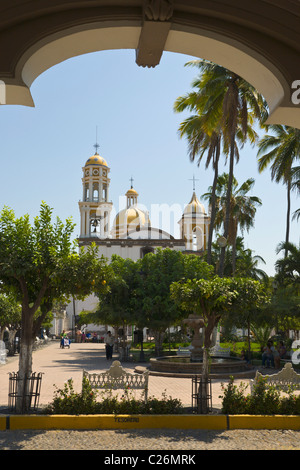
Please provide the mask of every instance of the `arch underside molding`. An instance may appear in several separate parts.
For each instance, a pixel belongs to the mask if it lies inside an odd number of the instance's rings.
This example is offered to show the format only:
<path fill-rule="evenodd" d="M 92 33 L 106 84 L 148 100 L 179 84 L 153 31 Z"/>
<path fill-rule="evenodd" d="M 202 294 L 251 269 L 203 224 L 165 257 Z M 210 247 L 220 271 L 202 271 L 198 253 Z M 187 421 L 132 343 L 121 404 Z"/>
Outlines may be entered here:
<path fill-rule="evenodd" d="M 234 16 L 212 17 L 207 10 L 205 15 L 200 7 L 195 6 L 187 12 L 189 5 L 203 4 L 190 0 L 184 2 L 168 0 L 138 0 L 130 2 L 122 1 L 122 8 L 117 6 L 104 15 L 100 7 L 97 15 L 84 16 L 82 9 L 80 17 L 71 21 L 68 14 L 68 22 L 64 18 L 65 12 L 33 18 L 2 31 L 0 19 L 0 43 L 14 36 L 14 43 L 4 52 L 0 47 L 0 79 L 5 85 L 5 104 L 35 106 L 30 90 L 33 81 L 47 69 L 67 59 L 84 54 L 103 50 L 124 49 L 132 49 L 136 51 L 136 63 L 141 66 L 152 67 L 158 65 L 164 50 L 210 60 L 235 72 L 252 84 L 267 100 L 270 110 L 269 123 L 284 124 L 300 128 L 300 103 L 292 99 L 293 93 L 293 85 L 299 81 L 300 90 L 300 39 L 296 49 L 296 38 L 290 24 L 285 26 L 291 30 L 295 43 L 291 44 L 287 35 L 283 41 L 283 27 L 280 38 L 278 31 L 260 27 L 259 10 L 251 25 L 248 20 L 244 26 Z M 42 32 L 26 36 L 26 28 L 39 21 L 43 25 Z M 269 2 L 261 0 L 260 4 L 264 6 Z M 227 4 L 226 0 L 212 3 Z M 101 6 L 103 1 L 94 2 Z M 272 8 L 269 3 L 269 17 Z M 180 3 L 181 10 L 177 9 Z M 139 3 L 141 8 L 137 9 Z"/>

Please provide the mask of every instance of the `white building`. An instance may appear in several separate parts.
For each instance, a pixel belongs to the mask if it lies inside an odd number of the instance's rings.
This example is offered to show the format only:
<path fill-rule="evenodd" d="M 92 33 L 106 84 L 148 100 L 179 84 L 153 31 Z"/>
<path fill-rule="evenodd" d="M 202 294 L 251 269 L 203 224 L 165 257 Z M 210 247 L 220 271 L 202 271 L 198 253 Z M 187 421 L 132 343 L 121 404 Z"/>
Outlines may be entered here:
<path fill-rule="evenodd" d="M 80 234 L 78 242 L 80 247 L 90 245 L 93 241 L 97 246 L 100 254 L 109 260 L 113 254 L 134 260 L 141 258 L 149 252 L 154 252 L 159 248 L 169 248 L 187 253 L 201 254 L 206 248 L 208 236 L 210 217 L 206 214 L 204 206 L 200 203 L 194 191 L 191 200 L 186 206 L 179 221 L 180 227 L 180 238 L 178 239 L 162 229 L 152 227 L 148 212 L 139 206 L 137 192 L 132 186 L 126 193 L 126 207 L 117 213 L 111 226 L 111 214 L 113 207 L 113 203 L 109 201 L 109 189 L 111 181 L 109 177 L 110 169 L 105 159 L 96 153 L 87 160 L 83 168 L 82 185 L 82 199 L 79 203 L 80 219 Z M 91 311 L 95 309 L 98 301 L 96 297 L 92 295 L 84 301 L 73 301 L 67 306 L 66 313 L 70 330 L 74 329 L 75 318 L 82 310 Z M 104 326 L 89 325 L 88 329 L 94 331 L 104 331 Z"/>

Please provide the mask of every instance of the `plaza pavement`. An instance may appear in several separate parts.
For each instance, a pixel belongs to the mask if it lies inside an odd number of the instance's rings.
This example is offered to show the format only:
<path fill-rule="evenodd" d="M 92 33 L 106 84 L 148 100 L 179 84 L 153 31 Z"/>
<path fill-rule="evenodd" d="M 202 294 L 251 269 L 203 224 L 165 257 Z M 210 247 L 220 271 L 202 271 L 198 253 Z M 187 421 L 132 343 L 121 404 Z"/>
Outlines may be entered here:
<path fill-rule="evenodd" d="M 72 343 L 70 348 L 61 349 L 59 341 L 51 341 L 48 345 L 44 346 L 33 352 L 33 372 L 43 372 L 40 399 L 39 405 L 42 406 L 52 402 L 56 388 L 62 388 L 64 383 L 72 377 L 75 391 L 80 391 L 82 382 L 82 371 L 84 369 L 90 372 L 99 372 L 107 370 L 110 366 L 113 360 L 119 359 L 117 355 L 114 355 L 113 359 L 108 361 L 105 356 L 105 345 L 102 343 Z M 161 399 L 163 393 L 174 398 L 180 399 L 184 406 L 192 406 L 192 378 L 149 376 L 149 391 L 148 396 L 154 396 Z M 0 366 L 0 408 L 7 408 L 8 400 L 9 372 L 17 372 L 18 366 L 19 356 L 7 357 L 7 363 Z M 222 393 L 221 384 L 229 381 L 225 379 L 212 379 L 212 402 L 213 408 L 221 409 L 221 398 L 219 397 Z M 130 372 L 134 372 L 135 365 L 144 366 L 148 365 L 147 364 L 123 362 L 122 366 Z M 246 379 L 240 379 L 245 383 L 249 380 Z M 139 390 L 134 393 L 139 394 Z"/>

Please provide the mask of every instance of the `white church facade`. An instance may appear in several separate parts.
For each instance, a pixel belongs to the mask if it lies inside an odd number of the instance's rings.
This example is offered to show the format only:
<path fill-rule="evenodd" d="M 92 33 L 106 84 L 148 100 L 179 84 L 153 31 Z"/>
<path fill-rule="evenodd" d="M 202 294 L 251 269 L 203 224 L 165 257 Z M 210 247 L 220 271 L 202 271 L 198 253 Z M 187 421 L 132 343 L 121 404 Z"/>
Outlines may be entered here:
<path fill-rule="evenodd" d="M 82 169 L 82 198 L 79 202 L 80 220 L 80 234 L 78 239 L 79 247 L 89 246 L 93 241 L 98 248 L 99 256 L 104 256 L 109 261 L 114 253 L 124 258 L 129 258 L 135 261 L 150 252 L 154 253 L 159 248 L 169 248 L 187 253 L 201 254 L 205 250 L 208 237 L 210 218 L 205 209 L 198 199 L 194 190 L 190 201 L 185 207 L 179 221 L 180 231 L 180 238 L 176 238 L 164 230 L 152 226 L 148 211 L 143 207 L 139 206 L 138 198 L 139 194 L 132 185 L 126 193 L 126 207 L 118 212 L 112 222 L 111 217 L 114 205 L 109 199 L 111 181 L 109 177 L 110 169 L 105 159 L 96 153 L 89 158 Z M 82 311 L 92 311 L 97 307 L 98 299 L 92 294 L 84 301 L 72 300 L 66 308 L 66 318 L 63 329 L 75 330 L 75 317 Z M 88 325 L 88 331 L 103 332 L 105 326 Z M 55 331 L 55 334 L 60 334 L 60 331 Z"/>

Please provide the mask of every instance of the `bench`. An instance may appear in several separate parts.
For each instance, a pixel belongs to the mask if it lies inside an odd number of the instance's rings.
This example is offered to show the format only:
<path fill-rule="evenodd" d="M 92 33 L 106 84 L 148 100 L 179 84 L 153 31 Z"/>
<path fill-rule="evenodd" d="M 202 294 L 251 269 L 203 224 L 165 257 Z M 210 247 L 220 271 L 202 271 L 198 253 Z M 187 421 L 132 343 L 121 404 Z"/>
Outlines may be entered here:
<path fill-rule="evenodd" d="M 191 350 L 193 349 L 193 346 L 189 345 L 191 346 L 185 347 L 180 347 L 180 345 L 176 353 L 178 355 L 182 355 L 187 356 L 191 354 Z"/>
<path fill-rule="evenodd" d="M 98 373 L 90 373 L 84 370 L 83 371 L 83 378 L 87 379 L 93 389 L 111 389 L 115 390 L 120 389 L 126 390 L 125 389 L 144 390 L 145 403 L 147 403 L 148 394 L 148 390 L 149 372 L 148 370 L 140 374 L 127 372 L 121 365 L 120 361 L 113 361 L 112 365 L 106 372 Z"/>
<path fill-rule="evenodd" d="M 288 392 L 290 388 L 296 390 L 300 390 L 300 374 L 297 374 L 293 368 L 292 364 L 288 362 L 284 366 L 281 371 L 275 374 L 269 375 L 262 375 L 258 370 L 254 379 L 250 380 L 250 385 L 251 393 L 253 393 L 255 385 L 261 380 L 263 380 L 269 385 L 275 386 L 278 389 L 284 392 Z"/>
<path fill-rule="evenodd" d="M 212 356 L 221 357 L 229 357 L 231 352 L 230 347 L 228 348 L 223 348 L 218 345 L 216 345 L 210 349 L 210 353 Z"/>

